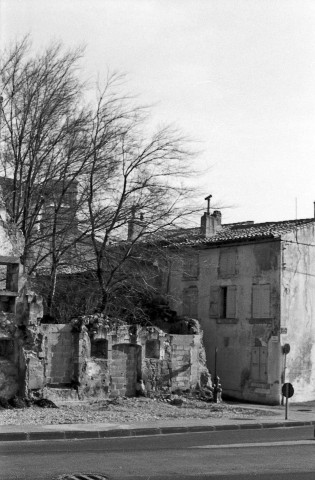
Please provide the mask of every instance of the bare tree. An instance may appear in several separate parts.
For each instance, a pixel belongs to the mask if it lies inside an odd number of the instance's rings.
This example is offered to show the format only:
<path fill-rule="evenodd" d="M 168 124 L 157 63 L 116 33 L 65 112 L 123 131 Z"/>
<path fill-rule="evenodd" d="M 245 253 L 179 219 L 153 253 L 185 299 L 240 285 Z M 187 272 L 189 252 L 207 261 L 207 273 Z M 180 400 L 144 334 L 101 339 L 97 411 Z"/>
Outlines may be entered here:
<path fill-rule="evenodd" d="M 25 238 L 25 248 L 22 260 L 27 273 L 35 273 L 40 267 L 47 269 L 49 280 L 47 299 L 48 308 L 52 313 L 58 275 L 70 266 L 72 273 L 87 270 L 94 272 L 99 290 L 99 310 L 108 311 L 110 298 L 115 300 L 117 292 L 123 290 L 131 278 L 139 291 L 141 282 L 135 281 L 134 273 L 140 265 L 149 265 L 147 245 L 160 247 L 162 238 L 194 211 L 192 189 L 184 182 L 192 172 L 191 162 L 193 157 L 188 140 L 175 129 L 168 126 L 157 129 L 155 133 L 149 134 L 147 108 L 135 105 L 134 99 L 124 92 L 122 75 L 109 74 L 104 89 L 99 88 L 95 104 L 86 102 L 86 91 L 78 75 L 78 63 L 82 55 L 82 49 L 66 50 L 59 44 L 53 44 L 37 55 L 32 54 L 27 37 L 4 53 L 0 67 L 2 87 L 1 124 L 1 162 L 2 175 L 0 182 L 12 220 L 21 228 Z"/>
<path fill-rule="evenodd" d="M 32 269 L 48 255 L 47 247 L 44 255 L 39 255 L 37 247 L 42 245 L 46 238 L 51 236 L 51 229 L 43 228 L 42 213 L 54 204 L 54 217 L 65 217 L 61 208 L 62 202 L 72 185 L 86 165 L 87 159 L 85 152 L 84 129 L 88 115 L 80 105 L 82 86 L 77 77 L 76 71 L 82 50 L 63 51 L 61 44 L 53 44 L 40 55 L 30 55 L 30 43 L 27 38 L 15 45 L 3 55 L 0 72 L 2 86 L 1 131 L 2 150 L 1 163 L 2 174 L 1 183 L 3 193 L 7 198 L 7 205 L 11 219 L 21 228 L 25 238 L 25 248 L 23 256 L 23 263 L 28 269 Z M 74 221 L 75 211 L 70 222 Z"/>
<path fill-rule="evenodd" d="M 132 276 L 130 267 L 137 260 L 139 265 L 144 262 L 144 244 L 157 245 L 170 230 L 178 226 L 189 215 L 196 211 L 192 198 L 194 193 L 192 188 L 186 186 L 184 180 L 194 171 L 190 163 L 194 157 L 189 148 L 189 141 L 175 129 L 168 126 L 162 127 L 150 136 L 144 137 L 142 133 L 146 131 L 146 111 L 140 107 L 130 108 L 127 99 L 119 97 L 115 92 L 115 76 L 110 81 L 99 97 L 91 133 L 91 141 L 93 145 L 101 145 L 101 148 L 93 148 L 94 155 L 88 172 L 85 178 L 85 187 L 88 191 L 85 213 L 87 222 L 91 229 L 91 243 L 94 250 L 96 273 L 101 293 L 100 310 L 108 309 L 109 295 L 121 288 L 124 281 Z M 129 229 L 127 242 L 120 241 Z"/>

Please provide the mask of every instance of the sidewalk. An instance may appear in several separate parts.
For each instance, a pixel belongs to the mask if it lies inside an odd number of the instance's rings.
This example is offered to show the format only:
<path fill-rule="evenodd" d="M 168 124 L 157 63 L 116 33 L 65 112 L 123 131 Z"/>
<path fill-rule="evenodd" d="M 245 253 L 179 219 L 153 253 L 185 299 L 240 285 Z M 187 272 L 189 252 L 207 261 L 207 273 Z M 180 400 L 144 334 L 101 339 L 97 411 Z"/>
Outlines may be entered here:
<path fill-rule="evenodd" d="M 285 406 L 267 406 L 247 404 L 234 404 L 246 408 L 252 408 L 273 411 L 275 415 L 269 417 L 256 415 L 250 418 L 243 419 L 233 416 L 229 418 L 191 419 L 183 420 L 159 420 L 155 422 L 141 422 L 135 424 L 109 423 L 85 424 L 32 425 L 8 425 L 0 426 L 0 441 L 76 439 L 84 439 L 149 435 L 159 435 L 177 433 L 198 432 L 228 430 L 272 428 L 315 425 L 315 402 L 303 403 L 289 405 L 288 417 L 285 421 Z"/>

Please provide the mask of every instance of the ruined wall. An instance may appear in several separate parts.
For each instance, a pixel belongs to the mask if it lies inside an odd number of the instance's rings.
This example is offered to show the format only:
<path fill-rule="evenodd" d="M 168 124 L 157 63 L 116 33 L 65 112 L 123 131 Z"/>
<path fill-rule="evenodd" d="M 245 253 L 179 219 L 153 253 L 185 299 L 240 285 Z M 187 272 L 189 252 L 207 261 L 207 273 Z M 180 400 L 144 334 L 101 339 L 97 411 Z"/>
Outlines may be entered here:
<path fill-rule="evenodd" d="M 315 233 L 314 224 L 298 229 L 296 233 L 287 234 L 282 244 L 282 253 L 283 269 L 281 281 L 282 308 L 281 313 L 281 336 L 282 344 L 289 343 L 291 348 L 286 360 L 286 371 L 284 374 L 284 355 L 283 357 L 282 368 L 283 380 L 288 381 L 293 384 L 295 391 L 293 401 L 306 401 L 315 399 L 315 245 Z"/>
<path fill-rule="evenodd" d="M 14 225 L 3 220 L 5 215 L 3 211 L 0 221 L 0 268 L 1 272 L 0 291 L 0 397 L 9 398 L 17 394 L 24 389 L 24 381 L 25 363 L 22 352 L 22 344 L 25 336 L 28 343 L 29 338 L 24 328 L 22 329 L 16 320 L 15 310 L 16 300 L 24 284 L 25 280 L 21 274 L 21 268 L 19 262 L 19 258 L 23 250 L 24 242 L 23 235 Z"/>
<path fill-rule="evenodd" d="M 16 329 L 14 323 L 14 314 L 10 313 L 1 313 L 0 314 L 0 397 L 9 398 L 15 395 L 18 391 L 19 384 L 18 379 L 17 351 L 17 347 L 14 338 L 15 331 Z"/>
<path fill-rule="evenodd" d="M 196 385 L 202 383 L 201 376 L 207 377 L 208 372 L 206 367 L 204 350 L 202 342 L 202 334 L 194 335 L 183 335 L 169 334 L 153 327 L 147 329 L 140 331 L 140 340 L 142 344 L 142 349 L 144 353 L 142 364 L 142 377 L 148 391 L 174 391 L 178 389 L 185 390 L 196 387 Z"/>
<path fill-rule="evenodd" d="M 186 295 L 191 291 L 197 299 L 197 307 L 194 307 L 202 326 L 208 367 L 214 377 L 215 350 L 217 347 L 217 374 L 220 376 L 224 394 L 236 398 L 264 403 L 280 403 L 280 362 L 281 358 L 280 331 L 280 241 L 270 242 L 252 243 L 194 250 L 194 255 L 198 254 L 199 267 L 194 272 L 194 277 L 190 277 L 183 270 L 184 263 L 177 259 L 174 263 L 170 284 L 170 296 L 173 300 L 172 306 L 182 315 Z M 269 307 L 265 314 L 258 312 L 253 313 L 253 289 L 257 293 L 260 288 L 265 290 L 265 296 L 269 296 Z M 227 295 L 230 295 L 230 303 L 223 308 L 223 302 L 227 303 Z"/>
<path fill-rule="evenodd" d="M 82 400 L 86 398 L 104 398 L 123 395 L 132 396 L 136 395 L 136 384 L 139 379 L 143 378 L 147 392 L 186 390 L 208 380 L 209 376 L 205 363 L 205 354 L 202 342 L 202 335 L 175 335 L 166 333 L 156 327 L 144 327 L 121 324 L 113 328 L 101 325 L 88 333 L 88 329 L 84 326 L 78 330 L 72 325 L 41 325 L 44 355 L 44 379 L 43 392 L 46 397 L 55 401 L 66 398 L 66 388 L 73 399 L 73 388 L 77 393 L 77 399 Z"/>

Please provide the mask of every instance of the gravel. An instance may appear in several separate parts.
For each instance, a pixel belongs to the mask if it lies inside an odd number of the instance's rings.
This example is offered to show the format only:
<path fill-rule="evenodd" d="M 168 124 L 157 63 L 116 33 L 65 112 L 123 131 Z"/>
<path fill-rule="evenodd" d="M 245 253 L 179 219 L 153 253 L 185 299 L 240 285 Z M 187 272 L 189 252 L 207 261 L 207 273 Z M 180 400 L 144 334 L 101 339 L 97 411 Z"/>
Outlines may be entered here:
<path fill-rule="evenodd" d="M 68 424 L 121 423 L 137 423 L 155 420 L 162 420 L 220 418 L 228 418 L 249 419 L 256 416 L 270 416 L 275 414 L 272 410 L 261 408 L 242 407 L 223 402 L 219 404 L 211 403 L 191 398 L 181 398 L 182 405 L 172 405 L 169 399 L 159 399 L 142 397 L 138 398 L 128 398 L 124 397 L 113 400 L 93 401 L 82 403 L 59 404 L 59 408 L 41 408 L 37 406 L 32 406 L 28 408 L 14 409 L 0 409 L 0 425 L 31 425 Z"/>

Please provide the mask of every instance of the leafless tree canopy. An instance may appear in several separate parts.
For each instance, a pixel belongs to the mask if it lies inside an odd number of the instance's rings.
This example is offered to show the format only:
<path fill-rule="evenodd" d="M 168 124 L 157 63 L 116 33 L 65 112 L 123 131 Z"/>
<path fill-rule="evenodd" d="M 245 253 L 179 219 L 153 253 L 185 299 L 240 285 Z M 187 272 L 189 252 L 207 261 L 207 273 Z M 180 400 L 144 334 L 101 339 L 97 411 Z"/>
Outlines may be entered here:
<path fill-rule="evenodd" d="M 0 183 L 10 217 L 22 230 L 25 237 L 25 248 L 22 260 L 28 273 L 33 274 L 45 271 L 49 282 L 47 301 L 49 308 L 53 306 L 56 287 L 61 273 L 93 272 L 100 295 L 99 308 L 107 310 L 110 297 L 115 298 L 131 271 L 137 268 L 136 259 L 146 262 L 143 257 L 148 245 L 158 244 L 170 229 L 177 227 L 195 210 L 193 199 L 194 194 L 187 181 L 193 172 L 192 163 L 194 157 L 189 147 L 189 141 L 175 128 L 164 126 L 149 134 L 148 109 L 135 104 L 134 99 L 125 93 L 124 77 L 116 73 L 109 74 L 104 86 L 98 85 L 93 100 L 80 78 L 80 63 L 83 49 L 67 50 L 60 44 L 53 44 L 38 54 L 32 51 L 30 41 L 26 38 L 10 47 L 3 53 L 0 69 L 2 87 Z"/>

